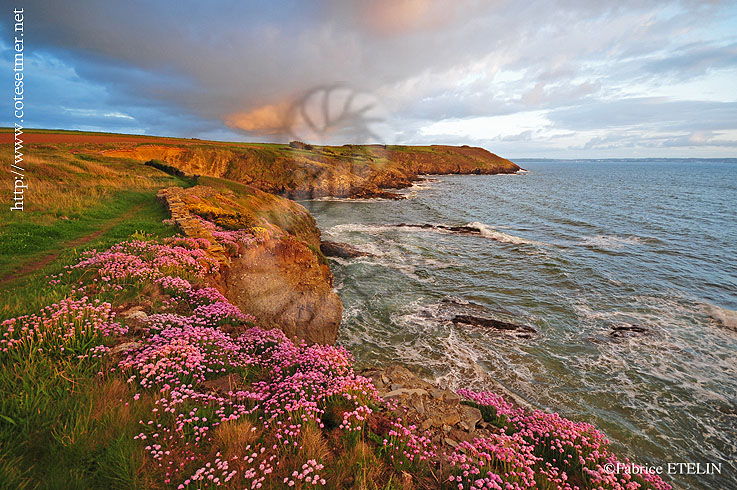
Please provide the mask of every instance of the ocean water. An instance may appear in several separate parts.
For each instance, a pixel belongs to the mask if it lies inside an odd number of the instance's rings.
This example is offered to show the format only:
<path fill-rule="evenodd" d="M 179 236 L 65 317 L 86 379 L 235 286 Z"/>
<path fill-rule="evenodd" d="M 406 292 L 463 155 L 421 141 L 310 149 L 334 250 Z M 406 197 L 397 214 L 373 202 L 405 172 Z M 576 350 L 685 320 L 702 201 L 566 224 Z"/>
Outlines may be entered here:
<path fill-rule="evenodd" d="M 606 161 L 518 161 L 529 173 L 494 176 L 433 176 L 405 191 L 408 200 L 322 201 L 303 202 L 317 219 L 325 239 L 349 243 L 374 256 L 330 261 L 345 310 L 338 342 L 352 350 L 361 366 L 399 361 L 451 388 L 501 389 L 527 404 L 591 423 L 608 435 L 619 451 L 637 463 L 663 465 L 669 462 L 722 463 L 722 475 L 667 475 L 676 488 L 718 489 L 737 488 L 737 196 L 737 161 L 693 160 Z M 530 338 L 450 321 L 460 313 L 534 327 Z M 427 224 L 449 226 L 468 225 L 480 231 L 474 235 L 445 229 L 411 226 Z M 640 331 L 615 331 L 636 326 Z"/>

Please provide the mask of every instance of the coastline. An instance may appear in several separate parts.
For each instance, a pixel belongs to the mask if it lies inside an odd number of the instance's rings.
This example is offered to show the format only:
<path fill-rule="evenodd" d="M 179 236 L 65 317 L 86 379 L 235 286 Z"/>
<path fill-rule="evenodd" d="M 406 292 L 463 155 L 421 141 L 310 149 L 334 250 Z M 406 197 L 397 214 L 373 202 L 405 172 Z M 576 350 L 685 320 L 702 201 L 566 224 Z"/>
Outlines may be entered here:
<path fill-rule="evenodd" d="M 227 481 L 236 475 L 255 485 L 266 482 L 277 489 L 290 481 L 302 485 L 291 470 L 307 465 L 330 488 L 361 488 L 367 481 L 358 460 L 373 467 L 371 479 L 387 487 L 399 480 L 401 488 L 472 488 L 480 480 L 530 486 L 542 481 L 565 488 L 560 472 L 582 488 L 625 476 L 609 474 L 605 461 L 617 461 L 602 433 L 592 426 L 524 406 L 518 401 L 491 391 L 447 390 L 393 364 L 357 373 L 351 352 L 334 345 L 343 305 L 333 288 L 333 277 L 321 248 L 321 233 L 309 212 L 294 201 L 241 182 L 185 171 L 181 175 L 159 164 L 145 165 L 84 146 L 81 152 L 46 147 L 54 166 L 59 154 L 101 172 L 101 162 L 123 172 L 143 172 L 156 190 L 159 178 L 170 184 L 158 193 L 169 214 L 164 221 L 185 234 L 161 233 L 161 216 L 156 224 L 157 235 L 138 231 L 70 258 L 59 272 L 40 279 L 42 312 L 15 316 L 3 322 L 7 355 L 15 362 L 54 366 L 58 359 L 68 359 L 76 371 L 71 383 L 84 388 L 69 390 L 67 377 L 49 376 L 41 381 L 65 387 L 59 392 L 72 397 L 81 389 L 95 407 L 107 396 L 115 399 L 103 406 L 107 435 L 123 438 L 134 452 L 142 448 L 140 466 L 146 477 L 172 488 L 184 488 L 209 476 Z M 545 449 L 552 442 L 585 460 L 587 472 Z M 256 444 L 258 467 L 234 457 Z M 72 318 L 84 318 L 84 329 L 62 336 Z M 670 489 L 669 485 L 656 478 L 641 480 L 645 488 Z M 13 405 L 4 412 L 11 421 L 24 420 Z M 17 432 L 13 435 L 22 442 L 33 431 Z M 41 333 L 27 338 L 25 325 Z M 29 368 L 25 375 L 33 379 L 35 371 Z M 278 449 L 287 440 L 290 449 Z"/>

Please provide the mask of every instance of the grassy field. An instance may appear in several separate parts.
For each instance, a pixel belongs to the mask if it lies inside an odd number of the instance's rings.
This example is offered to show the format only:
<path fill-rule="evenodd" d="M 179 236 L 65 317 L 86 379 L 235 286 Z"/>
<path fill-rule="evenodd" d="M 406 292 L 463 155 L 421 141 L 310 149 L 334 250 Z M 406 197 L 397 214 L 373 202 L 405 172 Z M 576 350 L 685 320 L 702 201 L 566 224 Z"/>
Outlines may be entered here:
<path fill-rule="evenodd" d="M 13 271 L 53 251 L 57 252 L 65 248 L 65 244 L 105 229 L 106 225 L 123 216 L 132 223 L 138 214 L 151 217 L 156 209 L 159 217 L 163 211 L 153 197 L 160 188 L 170 185 L 188 185 L 188 181 L 173 177 L 134 161 L 105 157 L 86 152 L 86 145 L 37 145 L 27 147 L 24 162 L 27 169 L 29 188 L 26 192 L 24 212 L 10 211 L 8 205 L 0 208 L 0 282 Z M 12 179 L 0 180 L 0 195 L 6 196 L 8 203 L 13 194 Z M 0 161 L 9 162 L 12 156 L 12 146 L 1 145 L 0 150 Z"/>

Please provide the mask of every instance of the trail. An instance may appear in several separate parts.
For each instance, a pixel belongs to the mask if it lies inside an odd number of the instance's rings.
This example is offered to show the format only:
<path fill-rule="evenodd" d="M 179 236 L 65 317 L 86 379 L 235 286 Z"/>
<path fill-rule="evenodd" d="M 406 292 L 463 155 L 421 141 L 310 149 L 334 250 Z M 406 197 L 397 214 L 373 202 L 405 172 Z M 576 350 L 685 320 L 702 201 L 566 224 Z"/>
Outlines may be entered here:
<path fill-rule="evenodd" d="M 6 284 L 27 276 L 32 273 L 38 271 L 58 258 L 61 253 L 55 252 L 39 257 L 31 257 L 26 259 L 13 270 L 0 277 L 0 287 Z M 119 224 L 137 215 L 142 209 L 145 204 L 138 204 L 118 217 L 106 222 L 103 226 L 88 234 L 60 244 L 56 248 L 60 250 L 77 247 L 84 245 L 97 238 Z"/>

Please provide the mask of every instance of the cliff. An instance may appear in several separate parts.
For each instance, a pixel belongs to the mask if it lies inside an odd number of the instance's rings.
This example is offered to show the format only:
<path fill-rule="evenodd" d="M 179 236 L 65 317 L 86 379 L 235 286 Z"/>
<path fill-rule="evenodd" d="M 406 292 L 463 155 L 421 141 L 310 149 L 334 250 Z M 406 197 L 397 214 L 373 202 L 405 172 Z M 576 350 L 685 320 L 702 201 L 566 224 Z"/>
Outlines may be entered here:
<path fill-rule="evenodd" d="M 304 198 L 330 196 L 343 197 L 395 197 L 382 189 L 407 187 L 422 174 L 486 174 L 513 173 L 520 170 L 519 166 L 482 148 L 445 146 L 394 146 L 372 145 L 315 146 L 301 144 L 283 145 L 252 144 L 247 145 L 203 144 L 153 144 L 129 145 L 104 151 L 105 156 L 147 161 L 158 161 L 190 174 L 217 177 L 250 185 L 263 191 L 293 198 Z"/>
<path fill-rule="evenodd" d="M 209 179 L 210 186 L 199 185 L 189 188 L 174 187 L 161 190 L 158 195 L 167 205 L 174 221 L 188 238 L 208 240 L 207 254 L 220 262 L 219 273 L 212 278 L 220 290 L 231 303 L 255 316 L 263 327 L 280 329 L 290 338 L 295 337 L 308 343 L 335 344 L 342 314 L 342 303 L 333 289 L 333 276 L 319 249 L 320 233 L 311 215 L 299 204 L 246 186 Z M 223 235 L 227 230 L 247 240 L 248 247 L 234 240 L 226 240 L 223 246 Z M 213 225 L 226 231 L 219 231 Z"/>

